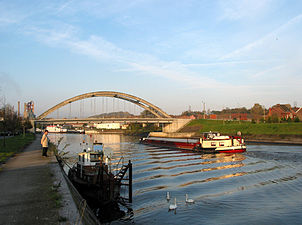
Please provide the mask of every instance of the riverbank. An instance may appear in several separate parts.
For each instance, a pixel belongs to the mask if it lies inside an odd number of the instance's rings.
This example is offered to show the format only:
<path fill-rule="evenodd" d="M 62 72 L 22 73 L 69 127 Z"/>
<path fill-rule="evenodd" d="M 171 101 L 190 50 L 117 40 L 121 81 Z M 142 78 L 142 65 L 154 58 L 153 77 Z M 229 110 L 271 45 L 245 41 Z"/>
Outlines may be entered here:
<path fill-rule="evenodd" d="M 0 200 L 0 218 L 1 224 L 42 224 L 46 225 L 55 224 L 74 224 L 77 217 L 77 212 L 70 194 L 63 177 L 60 177 L 61 172 L 53 154 L 49 152 L 49 157 L 42 157 L 40 141 L 40 134 L 29 146 L 25 148 L 23 152 L 16 154 L 4 164 L 3 169 L 0 173 Z"/>

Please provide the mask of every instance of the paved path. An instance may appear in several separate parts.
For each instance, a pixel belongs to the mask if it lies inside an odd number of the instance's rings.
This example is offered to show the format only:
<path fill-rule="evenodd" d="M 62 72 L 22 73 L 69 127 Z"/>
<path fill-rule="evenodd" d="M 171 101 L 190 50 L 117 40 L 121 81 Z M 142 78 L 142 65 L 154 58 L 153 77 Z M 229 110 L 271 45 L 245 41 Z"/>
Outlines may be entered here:
<path fill-rule="evenodd" d="M 59 224 L 59 210 L 56 206 L 52 196 L 53 192 L 51 188 L 53 184 L 53 177 L 54 175 L 51 170 L 51 163 L 54 157 L 42 157 L 40 141 L 40 136 L 38 136 L 36 140 L 24 150 L 24 152 L 18 154 L 9 160 L 0 173 L 0 225 L 20 224 L 24 225 L 29 224 L 31 225 L 40 224 L 46 225 L 51 224 Z"/>

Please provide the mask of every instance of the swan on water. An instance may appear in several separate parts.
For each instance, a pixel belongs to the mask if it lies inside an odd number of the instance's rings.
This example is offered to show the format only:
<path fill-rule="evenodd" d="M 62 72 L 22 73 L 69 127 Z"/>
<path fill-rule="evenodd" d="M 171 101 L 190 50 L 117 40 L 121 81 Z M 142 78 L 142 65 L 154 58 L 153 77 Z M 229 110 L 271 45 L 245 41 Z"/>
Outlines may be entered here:
<path fill-rule="evenodd" d="M 177 208 L 176 199 L 175 197 L 174 199 L 174 204 L 170 204 L 169 208 L 169 212 L 171 210 L 175 210 Z"/>
<path fill-rule="evenodd" d="M 192 199 L 188 199 L 188 194 L 186 194 L 186 203 L 194 203 L 194 200 Z"/>
<path fill-rule="evenodd" d="M 167 192 L 166 197 L 167 200 L 169 201 L 170 200 L 170 196 L 169 192 Z"/>

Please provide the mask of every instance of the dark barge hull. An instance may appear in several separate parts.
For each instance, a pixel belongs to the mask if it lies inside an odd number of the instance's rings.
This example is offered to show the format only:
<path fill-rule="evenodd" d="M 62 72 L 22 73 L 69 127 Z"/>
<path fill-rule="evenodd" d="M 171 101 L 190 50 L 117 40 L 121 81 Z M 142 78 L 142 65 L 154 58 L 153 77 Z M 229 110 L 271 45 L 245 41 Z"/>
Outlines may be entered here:
<path fill-rule="evenodd" d="M 75 175 L 71 169 L 68 174 L 68 177 L 72 183 L 82 196 L 89 204 L 89 205 L 98 206 L 105 206 L 110 205 L 113 203 L 117 202 L 118 200 L 119 195 L 115 197 L 109 196 L 113 194 L 111 193 L 103 187 L 110 187 L 114 188 L 114 184 L 102 184 L 104 185 L 93 184 L 86 181 L 84 181 L 76 176 Z M 116 189 L 118 187 L 118 193 L 119 191 L 119 186 L 115 186 Z"/>
<path fill-rule="evenodd" d="M 182 142 L 170 141 L 160 140 L 156 140 L 144 139 L 146 140 L 142 140 L 141 143 L 146 144 L 160 146 L 165 147 L 176 148 L 188 150 L 192 150 L 197 148 L 199 143 L 197 141 L 196 143 L 190 142 Z"/>

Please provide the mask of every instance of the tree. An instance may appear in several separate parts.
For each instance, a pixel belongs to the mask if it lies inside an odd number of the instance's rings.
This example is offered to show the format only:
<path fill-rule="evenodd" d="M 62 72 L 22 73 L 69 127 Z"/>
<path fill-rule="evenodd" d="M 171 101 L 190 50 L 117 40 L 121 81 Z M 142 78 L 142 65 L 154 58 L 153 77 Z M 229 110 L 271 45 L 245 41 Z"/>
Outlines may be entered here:
<path fill-rule="evenodd" d="M 149 111 L 147 110 L 145 110 L 140 113 L 140 117 L 147 118 L 155 118 L 155 115 Z"/>
<path fill-rule="evenodd" d="M 252 118 L 253 119 L 257 121 L 258 121 L 263 117 L 265 108 L 262 107 L 259 103 L 255 103 L 253 107 L 250 110 Z"/>
<path fill-rule="evenodd" d="M 0 110 L 0 117 L 4 118 L 1 124 L 0 130 L 5 133 L 8 132 L 13 134 L 18 132 L 21 131 L 22 125 L 21 117 L 20 119 L 12 106 L 8 104 L 5 104 Z"/>

